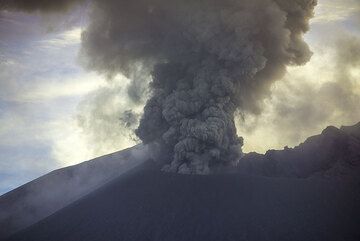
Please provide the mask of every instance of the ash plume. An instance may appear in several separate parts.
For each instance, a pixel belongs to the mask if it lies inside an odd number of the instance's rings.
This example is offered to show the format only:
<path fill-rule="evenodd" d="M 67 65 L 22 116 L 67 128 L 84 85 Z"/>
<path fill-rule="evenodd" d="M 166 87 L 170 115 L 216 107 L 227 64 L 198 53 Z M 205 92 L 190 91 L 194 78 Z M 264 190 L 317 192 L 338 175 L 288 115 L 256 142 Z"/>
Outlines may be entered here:
<path fill-rule="evenodd" d="M 131 79 L 139 71 L 144 75 L 151 75 L 150 92 L 136 135 L 145 143 L 158 143 L 167 155 L 165 170 L 184 173 L 206 174 L 220 167 L 235 164 L 242 154 L 243 139 L 237 135 L 234 120 L 235 110 L 257 114 L 261 112 L 262 100 L 269 94 L 271 84 L 283 76 L 288 65 L 302 65 L 310 59 L 311 53 L 302 36 L 309 28 L 309 20 L 313 15 L 316 0 L 143 0 L 95 0 L 92 5 L 89 25 L 82 35 L 82 43 L 81 58 L 86 67 L 104 74 L 111 78 L 120 73 Z M 141 81 L 135 79 L 133 86 L 129 91 L 134 100 L 144 98 L 134 92 Z M 43 0 L 27 8 L 20 4 L 16 5 L 25 9 L 36 10 L 41 2 L 51 2 Z M 72 0 L 56 2 L 62 6 L 67 6 Z M 53 8 L 42 9 L 47 12 Z M 26 2 L 18 0 L 17 4 Z"/>
<path fill-rule="evenodd" d="M 234 111 L 238 109 L 254 113 L 260 113 L 262 99 L 268 94 L 270 85 L 285 73 L 287 65 L 300 65 L 305 63 L 311 58 L 311 52 L 303 39 L 303 35 L 308 29 L 308 24 L 317 1 L 311 0 L 249 0 L 245 1 L 229 0 L 204 0 L 188 1 L 140 0 L 135 2 L 107 0 L 96 2 L 90 17 L 92 21 L 83 35 L 82 55 L 87 56 L 86 63 L 89 68 L 111 75 L 120 72 L 129 77 L 134 70 L 133 66 L 141 66 L 153 76 L 150 85 L 152 94 L 145 107 L 143 115 L 136 133 L 144 143 L 158 142 L 169 155 L 165 170 L 183 173 L 207 174 L 217 167 L 231 165 L 237 162 L 241 155 L 242 138 L 237 136 L 234 121 Z"/>

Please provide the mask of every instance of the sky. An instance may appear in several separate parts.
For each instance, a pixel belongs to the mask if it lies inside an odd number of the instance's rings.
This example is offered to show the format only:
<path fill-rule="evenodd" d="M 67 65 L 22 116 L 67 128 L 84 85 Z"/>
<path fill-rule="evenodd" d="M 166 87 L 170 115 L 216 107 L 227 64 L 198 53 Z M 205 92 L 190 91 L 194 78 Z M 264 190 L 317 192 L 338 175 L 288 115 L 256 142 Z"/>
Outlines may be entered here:
<path fill-rule="evenodd" d="M 79 54 L 81 43 L 81 34 L 88 23 L 88 7 L 83 5 L 65 13 L 48 15 L 44 14 L 4 11 L 0 11 L 0 195 L 52 170 L 71 165 L 132 146 L 139 142 L 133 133 L 137 125 L 145 100 L 141 99 L 136 103 L 126 94 L 131 88 L 144 93 L 148 90 L 141 85 L 130 85 L 131 81 L 122 75 L 117 75 L 110 80 L 107 76 L 85 69 Z M 236 120 L 238 134 L 245 139 L 244 152 L 256 151 L 262 153 L 269 149 L 281 149 L 285 146 L 293 147 L 304 141 L 308 137 L 319 133 L 327 126 L 353 125 L 360 121 L 360 59 L 356 53 L 360 53 L 360 0 L 319 0 L 314 19 L 311 20 L 311 27 L 305 38 L 313 53 L 311 60 L 303 66 L 289 67 L 284 78 L 279 80 L 272 86 L 270 95 L 264 100 L 262 113 L 256 115 L 237 113 Z M 131 121 L 122 119 L 127 110 L 132 110 Z"/>

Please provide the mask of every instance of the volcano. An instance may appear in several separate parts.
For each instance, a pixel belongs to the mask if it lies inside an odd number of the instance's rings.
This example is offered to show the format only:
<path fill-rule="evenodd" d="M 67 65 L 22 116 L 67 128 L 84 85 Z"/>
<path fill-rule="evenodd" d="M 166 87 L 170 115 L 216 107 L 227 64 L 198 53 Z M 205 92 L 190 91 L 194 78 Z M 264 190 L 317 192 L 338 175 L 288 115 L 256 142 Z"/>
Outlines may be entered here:
<path fill-rule="evenodd" d="M 85 170 L 92 171 L 91 177 L 98 172 L 103 176 L 87 186 L 88 174 L 78 175 L 76 183 L 83 183 L 84 188 L 80 191 L 73 184 L 74 179 L 70 178 L 69 173 L 79 169 L 83 164 L 54 172 L 10 192 L 0 198 L 1 210 L 6 210 L 8 214 L 1 222 L 2 232 L 4 227 L 11 227 L 9 219 L 14 224 L 22 218 L 21 212 L 29 217 L 31 213 L 24 210 L 31 210 L 35 213 L 39 213 L 43 207 L 52 206 L 52 209 L 44 209 L 41 216 L 17 226 L 5 240 L 34 240 L 38 241 L 47 240 L 142 240 L 170 241 L 175 240 L 304 240 L 310 241 L 349 240 L 360 240 L 360 123 L 351 127 L 328 127 L 319 135 L 309 138 L 299 146 L 278 151 L 272 150 L 263 155 L 254 153 L 247 154 L 241 159 L 237 168 L 228 172 L 209 175 L 184 175 L 159 171 L 162 167 L 146 152 L 142 146 L 112 155 L 113 167 L 106 169 L 95 169 L 100 166 L 107 166 L 109 156 L 94 160 L 85 164 L 94 167 Z M 29 204 L 26 198 L 33 183 L 42 183 L 42 187 L 51 180 L 56 181 L 51 188 L 41 190 L 54 198 L 40 198 Z M 113 168 L 126 160 L 132 164 L 115 173 Z M 58 197 L 64 196 L 65 193 L 71 193 L 71 198 L 59 200 L 57 206 L 53 205 Z M 21 203 L 28 208 L 20 209 L 10 205 Z M 56 183 L 64 187 L 56 189 Z"/>

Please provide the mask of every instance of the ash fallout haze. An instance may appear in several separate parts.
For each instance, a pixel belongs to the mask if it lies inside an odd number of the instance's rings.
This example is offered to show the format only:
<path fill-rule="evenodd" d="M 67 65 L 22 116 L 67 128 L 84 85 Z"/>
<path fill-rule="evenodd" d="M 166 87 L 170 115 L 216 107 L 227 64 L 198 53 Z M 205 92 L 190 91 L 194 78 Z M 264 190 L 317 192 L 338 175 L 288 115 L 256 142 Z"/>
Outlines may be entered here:
<path fill-rule="evenodd" d="M 151 75 L 150 92 L 139 126 L 135 132 L 144 143 L 157 142 L 171 161 L 164 166 L 164 170 L 185 173 L 208 174 L 213 167 L 221 165 L 235 165 L 241 155 L 242 138 L 237 136 L 234 118 L 236 109 L 257 113 L 261 111 L 259 104 L 268 94 L 271 83 L 283 76 L 287 65 L 303 65 L 311 58 L 311 52 L 302 35 L 309 29 L 308 23 L 317 1 L 199 1 L 95 1 L 89 17 L 90 24 L 82 34 L 82 44 L 81 55 L 86 66 L 111 77 L 120 72 L 129 78 L 140 68 L 144 74 Z M 53 12 L 56 8 L 51 4 L 29 4 L 8 2 L 8 8 L 19 8 L 28 11 L 40 10 Z M 67 7 L 72 3 L 67 1 L 58 3 L 59 10 Z"/>
<path fill-rule="evenodd" d="M 2 175 L 5 181 L 0 186 L 1 192 L 5 192 L 48 171 L 132 146 L 141 141 L 161 147 L 164 169 L 176 172 L 193 173 L 208 173 L 224 166 L 234 165 L 244 152 L 256 151 L 263 153 L 270 149 L 297 145 L 311 135 L 317 134 L 328 125 L 353 125 L 359 121 L 360 111 L 357 104 L 360 100 L 359 85 L 359 23 L 360 9 L 358 0 L 284 1 L 140 1 L 133 3 L 126 1 L 19 1 L 1 0 L 1 119 Z"/>
<path fill-rule="evenodd" d="M 353 216 L 360 212 L 358 185 L 360 177 L 360 0 L 195 0 L 0 0 L 0 196 L 0 230 L 0 239 L 21 240 L 81 240 L 90 236 L 97 241 L 103 232 L 109 240 L 360 240 L 360 225 Z M 176 187 L 182 201 L 174 200 L 176 193 L 170 186 Z M 226 206 L 242 202 L 229 213 Z M 317 195 L 325 197 L 337 196 L 328 202 Z M 70 231 L 69 226 L 77 226 L 78 230 Z M 224 220 L 223 224 L 215 224 L 215 220 Z M 303 199 L 308 203 L 303 205 L 297 201 Z M 218 199 L 222 194 L 227 201 Z M 101 210 L 104 204 L 110 208 Z"/>

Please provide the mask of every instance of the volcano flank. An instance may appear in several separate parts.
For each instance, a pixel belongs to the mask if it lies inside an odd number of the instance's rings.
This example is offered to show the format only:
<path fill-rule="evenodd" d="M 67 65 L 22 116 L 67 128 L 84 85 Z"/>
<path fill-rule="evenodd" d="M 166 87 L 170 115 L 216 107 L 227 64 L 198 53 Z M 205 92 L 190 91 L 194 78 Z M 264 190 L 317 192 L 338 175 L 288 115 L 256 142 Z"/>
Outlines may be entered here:
<path fill-rule="evenodd" d="M 56 240 L 152 240 L 156 241 L 189 240 L 297 240 L 318 241 L 341 240 L 354 241 L 360 239 L 360 223 L 358 218 L 360 214 L 360 188 L 359 183 L 360 152 L 358 148 L 359 142 L 359 125 L 343 128 L 328 127 L 322 134 L 310 138 L 304 143 L 293 149 L 289 148 L 282 151 L 273 151 L 264 155 L 248 154 L 241 160 L 237 170 L 233 170 L 229 173 L 223 173 L 208 175 L 185 175 L 160 171 L 161 166 L 153 160 L 146 161 L 70 204 L 37 223 L 14 234 L 8 240 L 34 240 L 39 241 Z M 279 169 L 268 168 L 272 165 Z M 264 172 L 258 170 L 274 170 Z M 72 191 L 70 186 L 67 191 Z"/>

